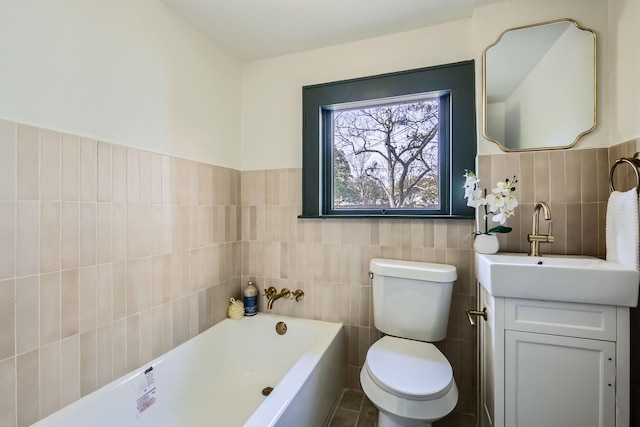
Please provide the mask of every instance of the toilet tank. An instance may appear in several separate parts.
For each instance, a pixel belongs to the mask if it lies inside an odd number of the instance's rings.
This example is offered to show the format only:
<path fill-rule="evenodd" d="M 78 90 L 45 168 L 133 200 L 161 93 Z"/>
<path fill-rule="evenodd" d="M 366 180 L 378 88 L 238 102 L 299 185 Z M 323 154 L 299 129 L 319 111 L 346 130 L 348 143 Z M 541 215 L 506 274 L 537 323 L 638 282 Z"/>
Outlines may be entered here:
<path fill-rule="evenodd" d="M 446 337 L 453 284 L 457 277 L 456 268 L 452 265 L 373 258 L 370 263 L 370 270 L 372 277 L 374 321 L 376 328 L 386 334 L 404 338 L 430 342 L 440 341 Z"/>

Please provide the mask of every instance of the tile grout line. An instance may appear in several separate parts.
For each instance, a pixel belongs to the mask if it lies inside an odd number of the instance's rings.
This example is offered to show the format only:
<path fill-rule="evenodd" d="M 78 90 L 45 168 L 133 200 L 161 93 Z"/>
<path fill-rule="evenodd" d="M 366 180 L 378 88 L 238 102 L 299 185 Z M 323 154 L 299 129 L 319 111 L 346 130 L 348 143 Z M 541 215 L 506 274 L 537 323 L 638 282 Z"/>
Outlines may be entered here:
<path fill-rule="evenodd" d="M 361 417 L 364 404 L 364 398 L 365 400 L 364 392 L 359 406 L 358 412 L 358 416 L 357 414 L 356 421 L 354 427 L 357 427 Z"/>

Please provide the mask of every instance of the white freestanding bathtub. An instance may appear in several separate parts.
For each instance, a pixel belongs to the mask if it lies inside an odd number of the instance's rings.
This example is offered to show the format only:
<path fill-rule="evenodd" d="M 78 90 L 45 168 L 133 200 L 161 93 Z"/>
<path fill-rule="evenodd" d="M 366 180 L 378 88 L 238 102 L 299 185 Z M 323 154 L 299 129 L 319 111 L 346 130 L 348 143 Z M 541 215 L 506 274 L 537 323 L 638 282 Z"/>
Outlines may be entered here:
<path fill-rule="evenodd" d="M 82 426 L 103 427 L 231 427 L 238 426 L 255 427 L 276 426 L 280 427 L 321 426 L 326 424 L 333 407 L 340 395 L 344 381 L 344 342 L 342 325 L 338 324 L 259 313 L 255 316 L 236 320 L 227 319 L 149 363 L 73 403 L 35 424 L 38 427 L 78 427 Z M 283 336 L 276 333 L 276 323 L 286 322 L 287 331 Z M 265 387 L 274 387 L 269 397 L 263 396 L 262 391 Z"/>

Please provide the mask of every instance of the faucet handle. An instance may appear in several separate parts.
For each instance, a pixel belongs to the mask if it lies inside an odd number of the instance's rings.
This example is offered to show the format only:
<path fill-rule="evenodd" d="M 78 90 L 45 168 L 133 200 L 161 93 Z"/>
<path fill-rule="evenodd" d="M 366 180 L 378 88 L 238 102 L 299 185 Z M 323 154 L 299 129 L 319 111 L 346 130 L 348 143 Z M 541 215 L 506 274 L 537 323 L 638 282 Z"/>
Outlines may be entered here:
<path fill-rule="evenodd" d="M 277 294 L 277 291 L 275 287 L 271 286 L 269 288 L 265 288 L 264 291 L 266 292 L 262 295 L 264 296 L 268 299 L 270 299 Z"/>
<path fill-rule="evenodd" d="M 553 235 L 552 236 L 553 226 L 553 222 L 549 221 L 548 232 L 547 239 L 547 243 L 554 243 L 555 239 Z"/>
<path fill-rule="evenodd" d="M 298 289 L 291 293 L 291 300 L 295 299 L 296 302 L 298 302 L 302 299 L 304 298 L 304 291 L 300 289 Z"/>

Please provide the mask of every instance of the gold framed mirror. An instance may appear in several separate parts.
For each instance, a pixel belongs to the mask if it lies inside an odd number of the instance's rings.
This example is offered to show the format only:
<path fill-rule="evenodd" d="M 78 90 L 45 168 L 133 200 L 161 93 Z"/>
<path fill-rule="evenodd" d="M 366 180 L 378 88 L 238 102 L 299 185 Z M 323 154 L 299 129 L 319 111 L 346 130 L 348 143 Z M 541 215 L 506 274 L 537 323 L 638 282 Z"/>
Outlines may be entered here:
<path fill-rule="evenodd" d="M 596 32 L 582 27 L 574 19 L 559 19 L 541 23 L 507 29 L 483 53 L 483 137 L 497 144 L 502 151 L 522 151 L 564 149 L 574 146 L 581 137 L 593 131 L 597 125 L 597 81 Z"/>

